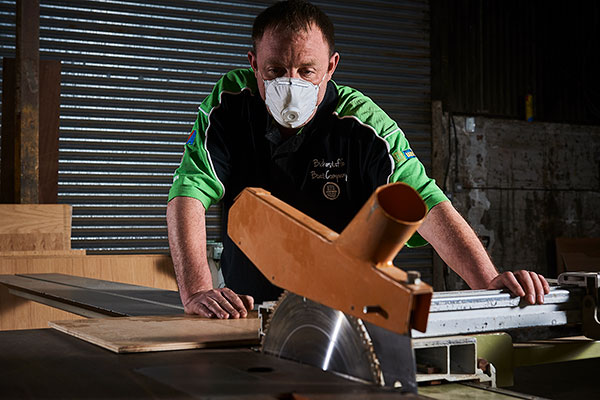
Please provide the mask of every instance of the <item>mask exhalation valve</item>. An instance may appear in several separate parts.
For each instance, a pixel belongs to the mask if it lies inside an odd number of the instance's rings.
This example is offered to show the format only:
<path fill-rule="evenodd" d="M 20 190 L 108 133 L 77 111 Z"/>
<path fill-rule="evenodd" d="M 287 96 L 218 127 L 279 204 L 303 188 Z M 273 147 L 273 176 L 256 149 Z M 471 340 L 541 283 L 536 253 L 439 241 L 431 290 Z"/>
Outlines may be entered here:
<path fill-rule="evenodd" d="M 298 108 L 294 107 L 289 107 L 285 109 L 284 109 L 282 113 L 283 120 L 288 123 L 292 123 L 298 120 L 300 114 L 300 110 Z"/>

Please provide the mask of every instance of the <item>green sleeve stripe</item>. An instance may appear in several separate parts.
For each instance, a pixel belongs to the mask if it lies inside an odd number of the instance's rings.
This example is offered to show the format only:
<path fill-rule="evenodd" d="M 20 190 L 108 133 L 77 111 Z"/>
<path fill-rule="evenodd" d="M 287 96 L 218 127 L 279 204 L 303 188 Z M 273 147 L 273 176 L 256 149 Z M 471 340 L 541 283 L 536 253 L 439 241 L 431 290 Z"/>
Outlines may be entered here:
<path fill-rule="evenodd" d="M 254 74 L 251 68 L 245 69 L 238 69 L 229 72 L 218 81 L 210 95 L 205 98 L 200 107 L 200 109 L 204 114 L 208 116 L 213 108 L 217 107 L 221 102 L 221 95 L 224 93 L 237 94 L 248 88 L 253 93 L 258 93 L 258 88 Z"/>
<path fill-rule="evenodd" d="M 406 152 L 412 153 L 410 145 L 403 132 L 393 120 L 378 106 L 368 97 L 355 89 L 345 86 L 334 84 L 339 93 L 339 101 L 335 113 L 339 118 L 353 117 L 363 125 L 371 129 L 377 137 L 385 142 L 390 162 L 391 172 L 386 182 L 404 182 L 411 186 L 419 193 L 429 210 L 438 204 L 448 199 L 435 183 L 435 181 L 427 176 L 424 166 L 415 156 L 409 157 Z M 428 243 L 416 232 L 407 243 L 408 247 L 422 246 Z"/>
<path fill-rule="evenodd" d="M 397 129 L 391 132 L 384 136 L 383 135 L 383 139 L 386 139 L 386 141 L 388 137 L 398 132 L 401 132 L 401 129 L 398 127 Z"/>
<path fill-rule="evenodd" d="M 371 99 L 360 92 L 352 88 L 345 86 L 334 84 L 339 93 L 339 101 L 335 111 L 342 116 L 354 116 L 365 125 L 367 125 L 373 129 L 378 136 L 384 138 L 398 131 L 401 131 L 397 124 Z"/>

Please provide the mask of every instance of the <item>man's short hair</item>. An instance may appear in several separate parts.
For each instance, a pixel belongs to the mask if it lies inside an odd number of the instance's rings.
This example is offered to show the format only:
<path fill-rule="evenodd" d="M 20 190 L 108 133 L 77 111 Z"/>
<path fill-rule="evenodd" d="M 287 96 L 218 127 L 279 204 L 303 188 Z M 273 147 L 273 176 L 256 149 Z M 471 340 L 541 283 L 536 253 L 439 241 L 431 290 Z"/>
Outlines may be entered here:
<path fill-rule="evenodd" d="M 329 47 L 330 54 L 333 54 L 335 48 L 334 37 L 334 28 L 332 23 L 328 16 L 316 6 L 305 0 L 289 0 L 277 2 L 260 13 L 256 18 L 253 25 L 252 36 L 253 44 L 255 51 L 257 42 L 262 38 L 266 30 L 271 29 L 281 34 L 288 35 L 303 31 L 307 32 L 310 28 L 313 23 L 320 29 Z"/>

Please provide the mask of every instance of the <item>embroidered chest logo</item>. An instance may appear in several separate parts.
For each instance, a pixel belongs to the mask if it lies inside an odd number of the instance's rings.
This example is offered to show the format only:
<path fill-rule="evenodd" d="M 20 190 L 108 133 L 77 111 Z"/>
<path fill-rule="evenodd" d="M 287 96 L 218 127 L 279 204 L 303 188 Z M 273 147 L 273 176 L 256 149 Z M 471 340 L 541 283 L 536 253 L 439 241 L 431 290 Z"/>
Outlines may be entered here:
<path fill-rule="evenodd" d="M 311 180 L 315 181 L 325 181 L 322 190 L 324 197 L 329 200 L 334 200 L 338 198 L 341 192 L 339 182 L 347 182 L 348 178 L 345 159 L 341 158 L 339 158 L 330 161 L 325 159 L 313 159 L 309 173 Z"/>
<path fill-rule="evenodd" d="M 343 172 L 345 169 L 346 164 L 343 158 L 339 158 L 334 161 L 327 161 L 323 159 L 313 159 L 312 163 L 312 167 L 310 174 L 312 180 L 323 180 L 339 182 L 340 181 L 347 181 L 348 179 L 347 173 Z"/>
<path fill-rule="evenodd" d="M 334 200 L 338 198 L 340 193 L 340 187 L 335 183 L 331 182 L 327 182 L 323 187 L 323 195 L 329 200 Z"/>

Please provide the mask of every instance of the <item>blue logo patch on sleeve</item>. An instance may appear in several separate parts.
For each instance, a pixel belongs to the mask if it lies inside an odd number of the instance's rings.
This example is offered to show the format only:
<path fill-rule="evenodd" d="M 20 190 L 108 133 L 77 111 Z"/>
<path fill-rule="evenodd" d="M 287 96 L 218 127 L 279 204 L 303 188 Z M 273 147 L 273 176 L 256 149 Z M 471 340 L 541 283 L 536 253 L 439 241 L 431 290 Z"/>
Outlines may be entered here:
<path fill-rule="evenodd" d="M 413 158 L 417 157 L 416 156 L 412 150 L 413 149 L 406 149 L 408 150 L 404 150 L 403 152 L 407 160 Z"/>
<path fill-rule="evenodd" d="M 196 134 L 196 130 L 193 130 L 190 134 L 187 140 L 186 144 L 192 144 L 194 142 Z"/>

